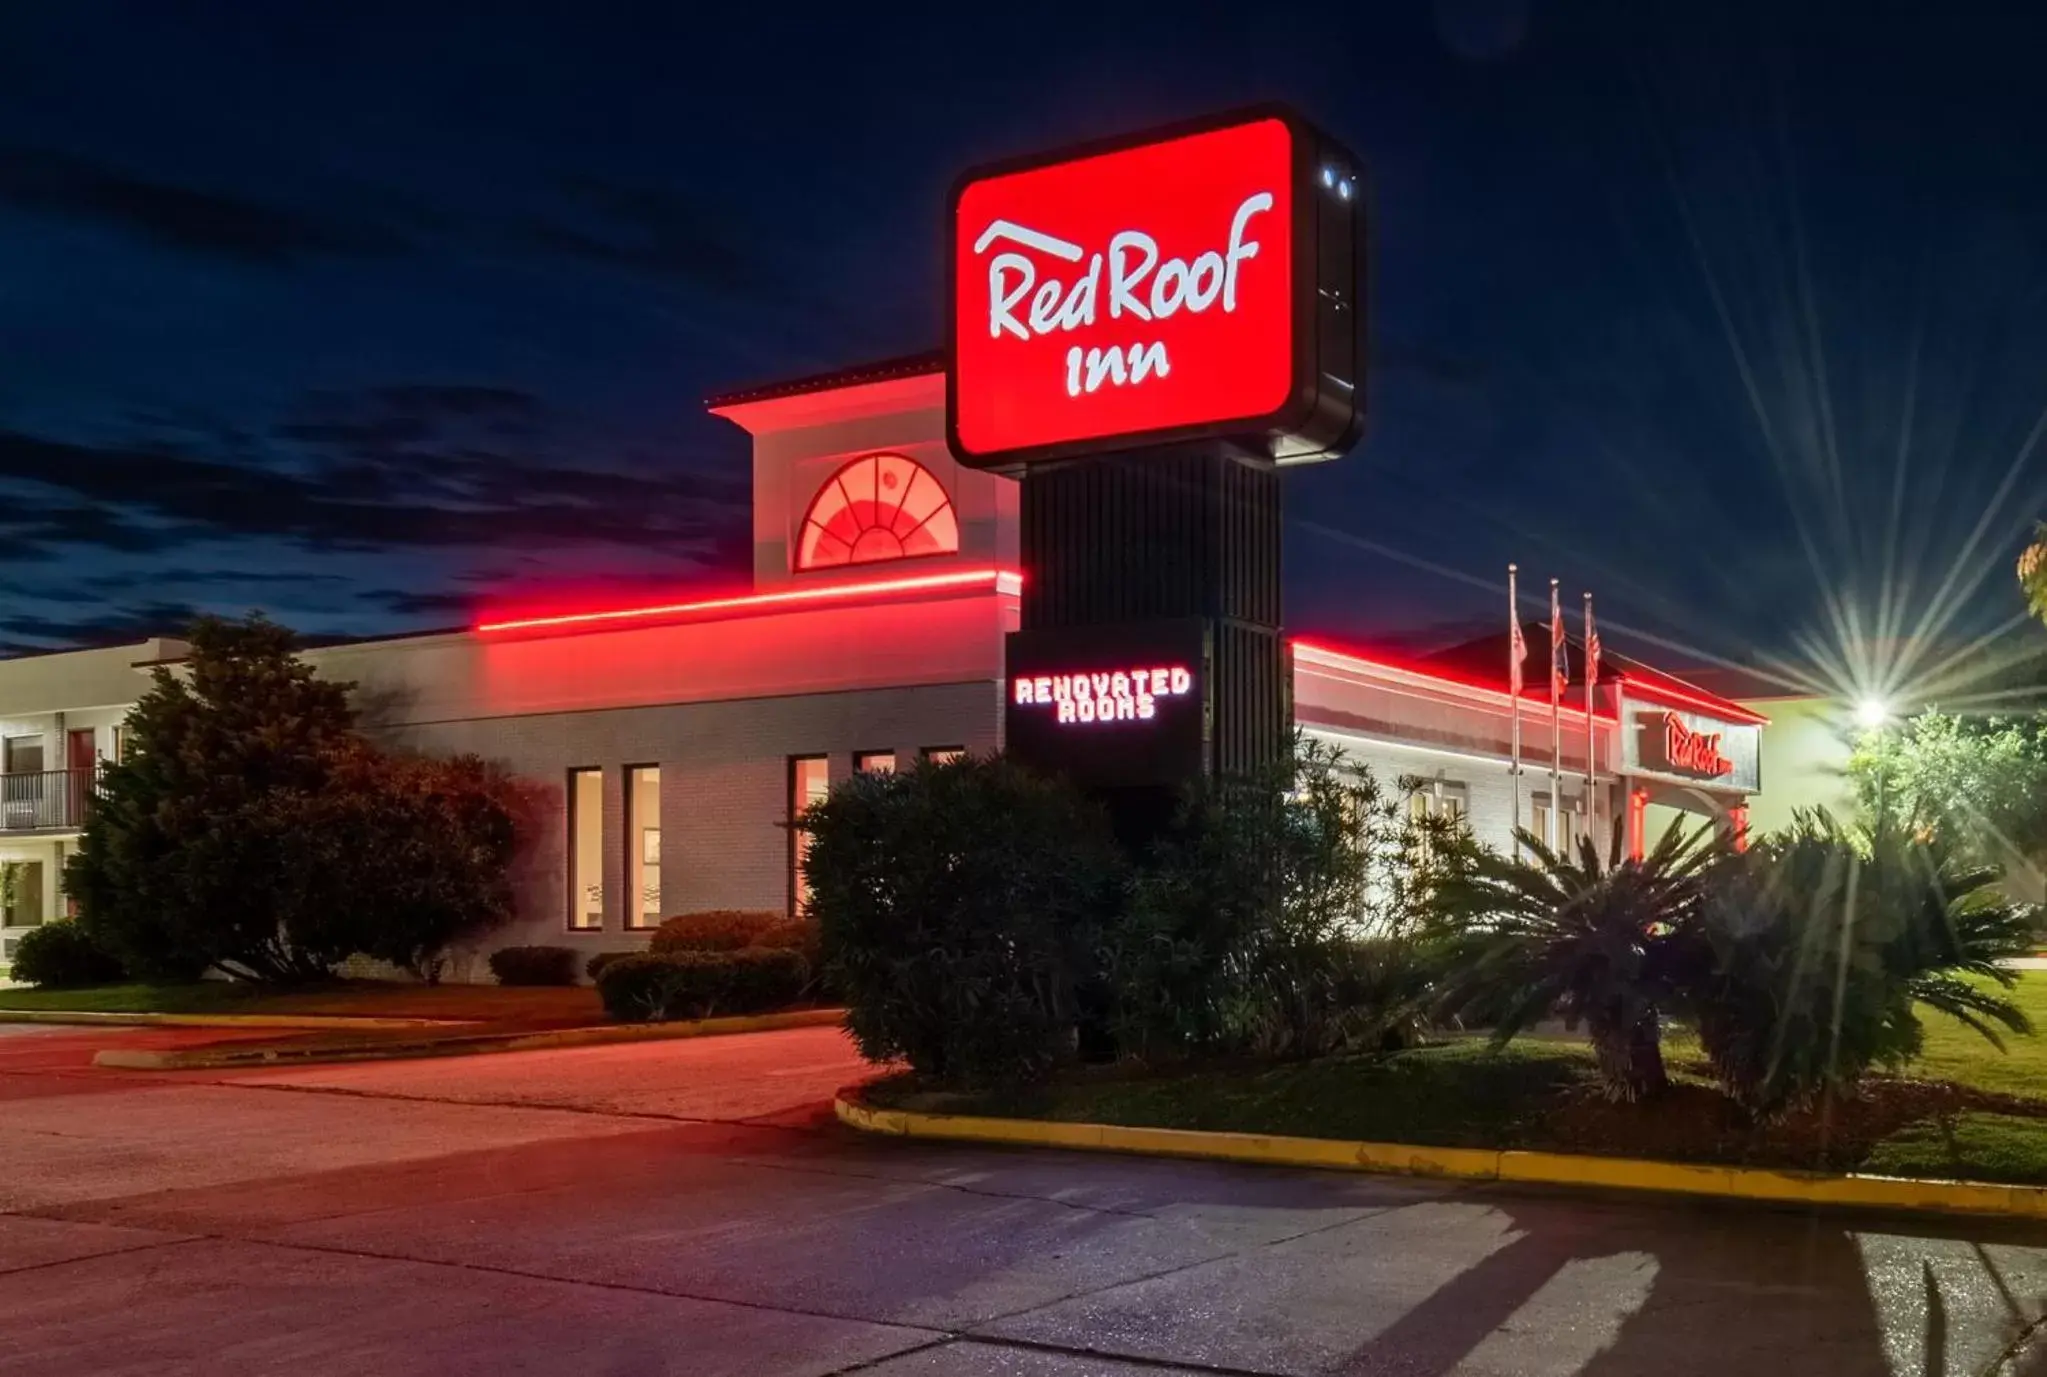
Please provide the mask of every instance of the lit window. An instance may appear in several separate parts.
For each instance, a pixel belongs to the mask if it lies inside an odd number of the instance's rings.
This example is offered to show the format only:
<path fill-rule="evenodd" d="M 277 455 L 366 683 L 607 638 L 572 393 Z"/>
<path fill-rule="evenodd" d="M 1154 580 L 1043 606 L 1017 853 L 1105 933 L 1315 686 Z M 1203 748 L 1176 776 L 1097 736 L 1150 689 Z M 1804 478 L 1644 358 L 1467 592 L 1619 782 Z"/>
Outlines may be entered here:
<path fill-rule="evenodd" d="M 130 728 L 124 724 L 117 724 L 112 729 L 113 760 L 118 763 L 127 760 L 130 745 Z"/>
<path fill-rule="evenodd" d="M 906 457 L 885 454 L 868 456 L 844 465 L 818 490 L 799 531 L 796 568 L 804 570 L 959 552 L 959 527 L 950 500 L 938 480 L 926 469 Z"/>
<path fill-rule="evenodd" d="M 603 805 L 602 771 L 595 768 L 585 768 L 569 771 L 567 823 L 569 904 L 567 926 L 572 930 L 597 930 L 603 927 L 604 898 L 602 825 Z"/>
<path fill-rule="evenodd" d="M 894 773 L 896 768 L 895 754 L 891 751 L 878 751 L 855 753 L 854 762 L 856 771 L 862 773 Z"/>
<path fill-rule="evenodd" d="M 921 754 L 924 759 L 936 764 L 950 764 L 965 758 L 967 752 L 964 747 L 949 746 L 945 747 L 927 747 L 922 749 Z"/>
<path fill-rule="evenodd" d="M 802 914 L 808 907 L 809 887 L 804 872 L 810 841 L 809 832 L 795 825 L 809 807 L 824 800 L 829 791 L 829 762 L 827 756 L 793 757 L 790 763 L 789 820 L 791 824 L 791 898 L 793 910 Z"/>
<path fill-rule="evenodd" d="M 657 766 L 636 766 L 627 770 L 625 801 L 627 850 L 626 863 L 628 904 L 625 924 L 630 928 L 651 928 L 659 925 L 662 900 L 660 789 L 660 772 Z"/>
<path fill-rule="evenodd" d="M 44 874 L 42 861 L 33 861 L 0 861 L 0 867 L 9 872 L 0 876 L 0 899 L 4 899 L 4 908 L 0 908 L 0 924 L 11 927 L 38 927 L 44 922 L 43 899 Z"/>

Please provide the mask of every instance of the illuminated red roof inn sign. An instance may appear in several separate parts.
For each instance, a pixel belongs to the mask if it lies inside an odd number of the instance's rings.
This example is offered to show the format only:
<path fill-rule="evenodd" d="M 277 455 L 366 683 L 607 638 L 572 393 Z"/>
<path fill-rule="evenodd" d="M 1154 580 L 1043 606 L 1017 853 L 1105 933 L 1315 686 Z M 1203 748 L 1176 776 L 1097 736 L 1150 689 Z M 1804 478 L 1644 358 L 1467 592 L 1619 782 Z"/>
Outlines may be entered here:
<path fill-rule="evenodd" d="M 1356 160 L 1289 112 L 1270 109 L 978 170 L 963 178 L 953 193 L 948 418 L 953 449 L 963 463 L 990 469 L 1211 437 L 1236 438 L 1280 463 L 1332 457 L 1352 445 L 1361 426 L 1358 271 L 1362 199 Z"/>

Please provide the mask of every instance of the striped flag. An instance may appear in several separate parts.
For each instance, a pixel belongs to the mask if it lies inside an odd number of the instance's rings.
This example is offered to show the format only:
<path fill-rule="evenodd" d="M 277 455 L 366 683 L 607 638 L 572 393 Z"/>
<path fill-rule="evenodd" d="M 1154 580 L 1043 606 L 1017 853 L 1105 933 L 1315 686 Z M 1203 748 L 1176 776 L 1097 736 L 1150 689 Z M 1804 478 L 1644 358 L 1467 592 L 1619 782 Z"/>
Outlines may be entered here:
<path fill-rule="evenodd" d="M 1584 651 L 1586 684 L 1588 689 L 1597 683 L 1601 654 L 1601 644 L 1594 619 L 1591 593 L 1586 593 L 1585 598 L 1585 642 Z"/>
<path fill-rule="evenodd" d="M 1568 685 L 1570 674 L 1568 651 L 1563 619 L 1554 580 L 1552 586 L 1552 617 L 1550 629 L 1551 651 L 1551 671 L 1553 679 L 1553 698 L 1561 699 Z"/>

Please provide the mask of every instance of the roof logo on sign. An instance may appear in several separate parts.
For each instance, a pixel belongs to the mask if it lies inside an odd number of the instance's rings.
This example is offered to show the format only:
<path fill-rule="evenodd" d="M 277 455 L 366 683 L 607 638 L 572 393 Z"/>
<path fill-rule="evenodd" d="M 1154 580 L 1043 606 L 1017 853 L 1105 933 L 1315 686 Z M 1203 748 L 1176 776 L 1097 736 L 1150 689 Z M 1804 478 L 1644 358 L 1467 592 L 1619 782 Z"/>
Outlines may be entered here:
<path fill-rule="evenodd" d="M 1006 219 L 993 220 L 974 241 L 974 253 L 981 256 L 1005 241 L 1067 263 L 1087 262 L 1087 269 L 1071 284 L 1049 274 L 1040 282 L 1037 263 L 1025 253 L 1006 248 L 988 260 L 989 335 L 997 341 L 1006 335 L 1022 341 L 1096 324 L 1106 267 L 1108 318 L 1154 322 L 1182 311 L 1197 315 L 1218 304 L 1226 314 L 1236 311 L 1241 265 L 1259 254 L 1260 243 L 1249 235 L 1253 218 L 1272 209 L 1276 198 L 1267 190 L 1244 197 L 1232 216 L 1227 244 L 1189 258 L 1162 258 L 1154 236 L 1131 228 L 1112 235 L 1105 250 L 1088 255 L 1083 246 Z M 1134 385 L 1171 374 L 1171 362 L 1163 340 L 1102 347 L 1071 346 L 1066 355 L 1066 391 L 1071 398 L 1096 391 L 1105 384 Z"/>

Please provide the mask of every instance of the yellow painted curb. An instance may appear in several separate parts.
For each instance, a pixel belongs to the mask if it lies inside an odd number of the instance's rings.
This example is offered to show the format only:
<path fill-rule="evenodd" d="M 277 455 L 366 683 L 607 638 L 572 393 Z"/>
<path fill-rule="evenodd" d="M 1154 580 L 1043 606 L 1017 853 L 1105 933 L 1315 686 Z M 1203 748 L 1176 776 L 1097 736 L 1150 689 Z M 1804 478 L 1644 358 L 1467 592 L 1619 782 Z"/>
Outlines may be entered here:
<path fill-rule="evenodd" d="M 415 1017 L 409 1018 L 332 1015 L 249 1015 L 39 1010 L 0 1010 L 0 1023 L 28 1023 L 89 1026 L 151 1026 L 301 1030 L 425 1028 L 456 1028 L 474 1025 L 477 1020 Z"/>
<path fill-rule="evenodd" d="M 1504 1182 L 1895 1211 L 2047 1219 L 2047 1187 L 1818 1173 L 1554 1153 L 1461 1148 L 924 1113 L 869 1105 L 853 1090 L 835 1096 L 834 1109 L 839 1120 L 861 1131 L 905 1137 L 1117 1152 L 1300 1167 L 1327 1168 L 1443 1179 Z"/>
<path fill-rule="evenodd" d="M 843 1018 L 843 1009 L 829 1008 L 673 1023 L 599 1025 L 525 1033 L 456 1033 L 410 1040 L 349 1044 L 235 1044 L 178 1050 L 104 1049 L 94 1054 L 94 1066 L 136 1070 L 226 1069 L 244 1067 L 403 1059 L 700 1038 L 838 1024 Z"/>

